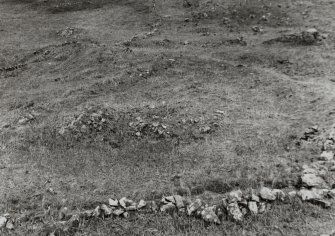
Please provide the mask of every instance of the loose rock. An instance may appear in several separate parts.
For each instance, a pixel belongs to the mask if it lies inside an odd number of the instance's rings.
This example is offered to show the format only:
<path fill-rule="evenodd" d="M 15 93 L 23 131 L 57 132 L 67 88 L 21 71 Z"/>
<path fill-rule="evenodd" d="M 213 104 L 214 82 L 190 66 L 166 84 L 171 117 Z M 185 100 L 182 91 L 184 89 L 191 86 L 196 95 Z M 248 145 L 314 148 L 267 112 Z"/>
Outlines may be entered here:
<path fill-rule="evenodd" d="M 142 200 L 140 200 L 137 206 L 138 209 L 142 209 L 143 208 L 147 205 L 146 201 Z"/>
<path fill-rule="evenodd" d="M 172 203 L 167 203 L 169 204 L 162 205 L 160 209 L 161 211 L 162 212 L 168 212 L 173 210 L 177 207 Z"/>
<path fill-rule="evenodd" d="M 260 190 L 260 197 L 265 200 L 273 201 L 276 200 L 276 196 L 274 192 L 269 188 L 265 187 L 262 187 Z"/>
<path fill-rule="evenodd" d="M 187 210 L 187 214 L 190 216 L 191 215 L 196 211 L 201 208 L 203 204 L 201 200 L 200 199 L 196 199 L 195 202 L 194 202 L 188 206 Z"/>
<path fill-rule="evenodd" d="M 239 207 L 237 202 L 233 202 L 235 203 L 230 203 L 227 208 L 229 215 L 236 221 L 242 221 L 243 217 L 243 215 Z"/>
<path fill-rule="evenodd" d="M 205 209 L 201 211 L 201 216 L 204 221 L 210 223 L 214 223 L 219 224 L 221 223 L 218 217 L 215 213 L 215 207 L 209 207 L 205 208 Z"/>
<path fill-rule="evenodd" d="M 334 159 L 334 155 L 333 151 L 323 151 L 321 155 L 320 156 L 320 160 L 326 161 L 330 161 L 334 160 L 333 157 Z"/>
<path fill-rule="evenodd" d="M 326 184 L 324 180 L 320 177 L 315 174 L 304 174 L 301 178 L 303 185 L 305 185 L 307 187 L 324 187 Z"/>
<path fill-rule="evenodd" d="M 105 216 L 109 216 L 112 215 L 113 211 L 113 210 L 106 205 L 104 204 L 101 205 L 101 210 L 102 210 Z"/>
<path fill-rule="evenodd" d="M 117 207 L 119 203 L 118 200 L 110 199 L 108 199 L 109 205 L 113 207 Z"/>
<path fill-rule="evenodd" d="M 248 202 L 248 208 L 250 211 L 252 215 L 257 215 L 258 213 L 258 207 L 256 202 L 255 201 L 252 201 Z"/>
<path fill-rule="evenodd" d="M 7 218 L 3 216 L 0 216 L 0 228 L 5 227 L 5 226 L 7 222 Z"/>
<path fill-rule="evenodd" d="M 240 202 L 242 200 L 242 196 L 243 194 L 241 190 L 238 190 L 230 192 L 228 196 L 229 202 Z"/>

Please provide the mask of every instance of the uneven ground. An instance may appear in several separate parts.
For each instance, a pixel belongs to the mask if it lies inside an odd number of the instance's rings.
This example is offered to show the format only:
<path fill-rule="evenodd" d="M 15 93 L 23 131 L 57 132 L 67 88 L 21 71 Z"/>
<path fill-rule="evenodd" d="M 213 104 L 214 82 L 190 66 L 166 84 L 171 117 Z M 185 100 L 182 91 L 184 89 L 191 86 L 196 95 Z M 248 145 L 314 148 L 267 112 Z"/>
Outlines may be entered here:
<path fill-rule="evenodd" d="M 57 0 L 0 0 L 0 69 L 0 86 L 0 213 L 9 212 L 15 214 L 26 212 L 31 218 L 14 231 L 3 231 L 0 235 L 36 235 L 47 231 L 46 227 L 53 220 L 40 217 L 46 201 L 56 211 L 64 202 L 73 209 L 89 208 L 111 196 L 154 199 L 171 192 L 171 176 L 181 174 L 186 186 L 192 191 L 192 197 L 199 197 L 211 202 L 226 192 L 236 188 L 257 187 L 261 181 L 268 185 L 286 187 L 295 182 L 300 166 L 319 153 L 311 147 L 298 147 L 297 141 L 305 128 L 314 124 L 326 128 L 334 123 L 335 107 L 335 55 L 334 50 L 335 2 L 330 0 L 274 1 L 208 1 L 190 1 L 190 7 L 177 0 L 157 0 L 155 9 L 149 0 L 113 0 L 73 1 Z M 267 213 L 256 218 L 248 218 L 242 225 L 226 221 L 222 225 L 206 227 L 197 219 L 175 218 L 168 215 L 141 215 L 136 218 L 101 221 L 93 219 L 79 230 L 76 235 L 317 235 L 334 231 L 334 210 L 325 210 L 313 205 L 297 203 L 276 205 Z M 314 45 L 283 43 L 262 43 L 288 32 L 298 32 L 313 26 L 329 36 L 322 43 Z M 98 125 L 89 123 L 89 116 L 94 113 L 98 114 Z M 258 33 L 252 32 L 252 26 L 261 26 L 265 31 Z M 49 188 L 55 189 L 56 195 L 46 193 Z M 266 21 L 259 20 L 267 13 L 271 13 Z M 77 117 L 80 122 L 72 123 Z"/>

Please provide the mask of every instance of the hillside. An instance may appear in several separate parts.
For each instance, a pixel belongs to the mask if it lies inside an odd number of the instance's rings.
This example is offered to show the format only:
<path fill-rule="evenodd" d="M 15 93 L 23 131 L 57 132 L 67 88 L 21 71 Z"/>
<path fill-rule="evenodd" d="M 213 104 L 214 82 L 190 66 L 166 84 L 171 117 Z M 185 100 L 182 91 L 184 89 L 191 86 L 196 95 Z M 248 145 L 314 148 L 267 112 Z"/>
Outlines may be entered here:
<path fill-rule="evenodd" d="M 177 175 L 193 200 L 199 198 L 213 205 L 230 191 L 265 186 L 289 190 L 301 187 L 300 174 L 303 166 L 318 158 L 321 151 L 319 143 L 300 141 L 307 127 L 317 126 L 320 133 L 327 133 L 335 122 L 335 55 L 334 51 L 335 3 L 331 0 L 274 1 L 170 0 L 90 0 L 0 0 L 0 179 L 0 216 L 8 212 L 15 219 L 25 217 L 26 221 L 15 220 L 15 229 L 0 229 L 0 235 L 105 235 L 319 235 L 334 232 L 334 209 L 324 209 L 320 206 L 295 199 L 284 203 L 275 203 L 262 215 L 247 218 L 240 223 L 224 219 L 220 225 L 205 225 L 201 220 L 178 215 L 143 213 L 127 218 L 88 219 L 71 232 L 63 231 L 63 226 L 57 223 L 60 209 L 65 206 L 73 211 L 93 209 L 110 198 L 128 197 L 133 200 L 156 200 L 172 194 L 174 186 L 172 179 Z M 328 171 L 326 180 L 330 187 L 335 183 L 335 172 Z M 318 36 L 310 36 L 306 31 L 316 29 Z"/>

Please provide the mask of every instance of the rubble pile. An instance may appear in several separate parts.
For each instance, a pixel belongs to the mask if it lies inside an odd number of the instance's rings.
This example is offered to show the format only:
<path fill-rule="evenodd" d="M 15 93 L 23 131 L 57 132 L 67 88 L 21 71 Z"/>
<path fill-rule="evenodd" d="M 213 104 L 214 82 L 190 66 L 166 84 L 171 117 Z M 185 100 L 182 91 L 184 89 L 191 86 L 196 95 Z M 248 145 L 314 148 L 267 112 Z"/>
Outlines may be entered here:
<path fill-rule="evenodd" d="M 132 130 L 134 135 L 138 137 L 140 137 L 144 135 L 149 135 L 151 134 L 156 135 L 160 137 L 171 137 L 171 133 L 168 129 L 168 126 L 158 121 L 150 122 L 145 120 L 140 117 L 136 117 L 136 121 L 132 122 L 129 123 L 129 126 Z M 157 119 L 160 117 L 153 117 Z"/>
<path fill-rule="evenodd" d="M 119 117 L 112 113 L 106 110 L 96 110 L 90 109 L 92 110 L 85 111 L 71 119 L 65 126 L 61 127 L 58 133 L 63 137 L 67 137 L 70 135 L 76 139 L 85 138 L 91 137 L 99 139 L 104 139 L 105 134 L 108 135 L 115 133 L 117 129 L 115 121 L 119 119 Z"/>

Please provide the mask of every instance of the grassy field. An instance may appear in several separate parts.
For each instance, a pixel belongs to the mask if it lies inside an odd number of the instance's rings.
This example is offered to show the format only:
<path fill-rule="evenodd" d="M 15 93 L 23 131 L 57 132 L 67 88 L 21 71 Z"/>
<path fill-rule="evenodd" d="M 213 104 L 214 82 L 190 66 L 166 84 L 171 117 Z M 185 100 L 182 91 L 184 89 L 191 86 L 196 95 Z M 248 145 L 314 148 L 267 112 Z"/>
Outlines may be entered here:
<path fill-rule="evenodd" d="M 146 0 L 75 0 L 0 0 L 0 105 L 0 204 L 0 213 L 27 214 L 30 219 L 12 231 L 6 231 L 3 235 L 47 235 L 50 230 L 59 227 L 53 223 L 61 206 L 65 205 L 73 209 L 89 209 L 113 196 L 120 198 L 126 195 L 132 199 L 158 199 L 172 192 L 173 186 L 171 179 L 176 174 L 181 175 L 183 184 L 190 190 L 193 198 L 201 198 L 212 204 L 232 189 L 265 186 L 288 188 L 298 184 L 297 176 L 302 164 L 319 154 L 316 147 L 301 147 L 296 144 L 305 128 L 315 125 L 326 128 L 334 123 L 335 105 L 335 56 L 334 52 L 335 6 L 333 0 L 265 1 L 248 0 L 244 1 L 156 0 L 156 4 Z M 247 219 L 241 224 L 225 221 L 219 226 L 205 226 L 200 220 L 176 216 L 143 214 L 126 219 L 92 220 L 85 223 L 75 235 L 317 235 L 333 231 L 334 212 L 297 201 L 285 204 L 276 204 L 264 215 Z M 283 34 L 302 31 L 314 27 L 328 37 L 314 46 L 297 43 L 264 43 Z M 51 206 L 51 216 L 43 216 L 45 205 Z M 262 32 L 253 32 L 254 25 L 262 28 Z M 52 187 L 56 195 L 47 192 Z"/>

